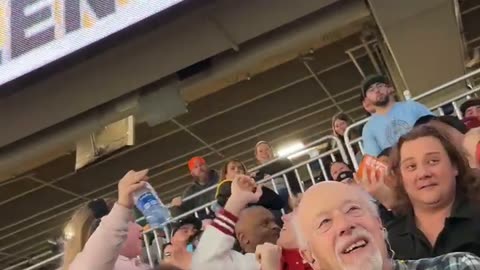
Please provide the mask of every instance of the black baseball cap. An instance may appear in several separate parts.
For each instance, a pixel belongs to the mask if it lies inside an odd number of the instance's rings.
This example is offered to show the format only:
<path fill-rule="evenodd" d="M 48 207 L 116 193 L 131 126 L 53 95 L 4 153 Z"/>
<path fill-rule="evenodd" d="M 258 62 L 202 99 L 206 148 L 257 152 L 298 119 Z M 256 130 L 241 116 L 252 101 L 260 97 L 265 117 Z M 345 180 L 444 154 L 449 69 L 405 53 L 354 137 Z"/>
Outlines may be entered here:
<path fill-rule="evenodd" d="M 480 99 L 469 99 L 460 106 L 460 109 L 463 116 L 464 116 L 467 109 L 473 106 L 480 106 Z"/>
<path fill-rule="evenodd" d="M 361 84 L 362 97 L 365 98 L 367 90 L 374 84 L 377 83 L 381 83 L 388 84 L 388 79 L 384 76 L 380 74 L 372 74 L 374 75 L 370 75 L 363 80 Z"/>
<path fill-rule="evenodd" d="M 427 124 L 434 120 L 441 122 L 451 127 L 456 129 L 458 131 L 463 134 L 466 134 L 469 130 L 465 123 L 458 119 L 457 117 L 449 115 L 437 116 L 431 115 L 427 115 L 421 117 L 415 122 L 414 127 L 421 126 L 419 125 Z"/>
<path fill-rule="evenodd" d="M 178 230 L 179 229 L 183 226 L 186 225 L 193 225 L 195 229 L 197 229 L 199 232 L 202 228 L 202 221 L 194 216 L 188 216 L 178 221 L 172 225 L 172 232 L 171 236 L 173 237 Z"/>

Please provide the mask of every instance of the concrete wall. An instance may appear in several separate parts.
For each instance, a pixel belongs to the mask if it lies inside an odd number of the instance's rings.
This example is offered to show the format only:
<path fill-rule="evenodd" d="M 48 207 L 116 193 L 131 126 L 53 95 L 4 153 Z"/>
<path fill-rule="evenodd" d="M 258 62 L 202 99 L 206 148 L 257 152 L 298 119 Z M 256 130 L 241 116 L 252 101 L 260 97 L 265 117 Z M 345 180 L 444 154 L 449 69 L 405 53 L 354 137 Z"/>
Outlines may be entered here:
<path fill-rule="evenodd" d="M 400 1 L 390 0 L 369 0 L 372 12 L 385 40 L 386 44 L 392 55 L 395 65 L 391 65 L 391 68 L 396 68 L 404 84 L 410 91 L 413 97 L 426 91 L 464 74 L 464 58 L 460 32 L 453 1 L 449 0 L 404 0 Z M 452 87 L 447 91 L 440 93 L 444 97 L 454 95 L 464 86 L 460 84 Z M 422 102 L 431 105 L 438 102 L 438 97 L 431 97 Z M 397 89 L 403 92 L 404 89 Z"/>

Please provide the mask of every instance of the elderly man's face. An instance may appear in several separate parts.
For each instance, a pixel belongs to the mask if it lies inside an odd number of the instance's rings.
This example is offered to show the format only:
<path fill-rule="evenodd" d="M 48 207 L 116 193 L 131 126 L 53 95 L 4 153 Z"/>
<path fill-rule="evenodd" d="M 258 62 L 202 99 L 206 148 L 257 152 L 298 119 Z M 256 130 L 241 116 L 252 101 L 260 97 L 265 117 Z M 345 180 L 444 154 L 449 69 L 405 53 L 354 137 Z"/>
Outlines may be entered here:
<path fill-rule="evenodd" d="M 356 187 L 336 182 L 323 182 L 312 187 L 306 192 L 297 211 L 299 227 L 306 242 L 306 256 L 315 259 L 321 269 L 353 269 L 368 270 L 382 269 L 387 257 L 383 228 L 380 220 L 373 212 L 367 196 Z"/>

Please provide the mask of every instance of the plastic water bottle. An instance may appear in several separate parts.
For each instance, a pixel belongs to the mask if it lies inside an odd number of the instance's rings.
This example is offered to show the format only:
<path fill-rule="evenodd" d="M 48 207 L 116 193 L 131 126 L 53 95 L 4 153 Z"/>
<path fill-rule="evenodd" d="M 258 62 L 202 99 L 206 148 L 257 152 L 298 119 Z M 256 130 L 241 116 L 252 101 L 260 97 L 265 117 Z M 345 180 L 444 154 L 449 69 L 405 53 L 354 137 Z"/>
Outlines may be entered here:
<path fill-rule="evenodd" d="M 214 202 L 210 207 L 211 210 L 216 214 L 221 210 L 224 208 L 217 203 L 219 202 Z"/>
<path fill-rule="evenodd" d="M 162 202 L 153 188 L 149 183 L 146 183 L 145 187 L 135 192 L 133 195 L 136 207 L 142 212 L 145 217 L 151 228 L 155 228 L 156 229 L 161 228 L 163 223 L 167 221 L 171 217 L 170 213 L 168 209 Z"/>

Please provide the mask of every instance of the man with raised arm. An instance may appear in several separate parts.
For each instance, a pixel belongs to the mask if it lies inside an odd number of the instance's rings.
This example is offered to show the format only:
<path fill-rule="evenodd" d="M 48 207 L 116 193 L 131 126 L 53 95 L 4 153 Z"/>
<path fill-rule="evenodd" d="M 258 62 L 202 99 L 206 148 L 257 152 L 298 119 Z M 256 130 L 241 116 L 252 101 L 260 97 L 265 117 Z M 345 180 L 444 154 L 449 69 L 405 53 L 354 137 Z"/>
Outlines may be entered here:
<path fill-rule="evenodd" d="M 288 227 L 281 231 L 279 227 L 275 222 L 273 215 L 266 209 L 260 206 L 252 206 L 247 208 L 247 205 L 257 202 L 262 193 L 261 186 L 257 186 L 254 180 L 247 176 L 241 175 L 232 181 L 232 193 L 223 210 L 219 212 L 211 225 L 207 227 L 193 256 L 192 269 L 227 270 L 271 270 L 304 270 L 302 261 L 295 244 L 293 228 Z M 245 254 L 233 250 L 236 238 Z M 283 225 L 290 224 L 287 216 Z"/>

